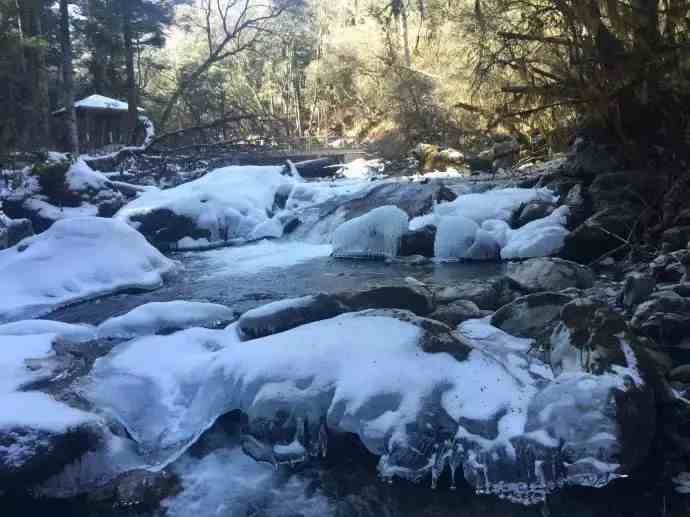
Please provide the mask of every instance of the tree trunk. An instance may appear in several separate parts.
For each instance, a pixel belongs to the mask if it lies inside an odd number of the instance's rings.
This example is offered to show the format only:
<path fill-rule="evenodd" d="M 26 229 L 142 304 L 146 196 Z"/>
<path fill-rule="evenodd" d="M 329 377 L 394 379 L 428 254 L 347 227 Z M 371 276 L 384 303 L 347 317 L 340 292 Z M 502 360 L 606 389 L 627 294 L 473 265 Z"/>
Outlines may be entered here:
<path fill-rule="evenodd" d="M 92 76 L 92 83 L 95 93 L 102 93 L 106 92 L 106 59 L 103 55 L 102 47 L 98 40 L 98 34 L 99 28 L 96 18 L 97 0 L 88 0 L 88 9 L 87 32 L 90 49 L 92 54 L 89 65 Z"/>
<path fill-rule="evenodd" d="M 127 119 L 128 143 L 134 144 L 136 140 L 136 133 L 138 121 L 138 96 L 134 62 L 134 52 L 133 37 L 131 23 L 132 14 L 130 0 L 123 0 L 123 9 L 122 13 L 123 19 L 123 37 L 126 62 L 126 79 L 127 89 L 128 111 Z"/>
<path fill-rule="evenodd" d="M 66 111 L 65 116 L 66 143 L 68 152 L 75 153 L 79 153 L 79 143 L 77 130 L 76 113 L 74 105 L 74 77 L 72 59 L 72 46 L 71 44 L 68 7 L 68 0 L 60 0 L 59 4 L 60 18 L 60 37 L 62 54 L 61 59 L 63 83 L 64 107 Z"/>
<path fill-rule="evenodd" d="M 26 57 L 28 81 L 31 94 L 31 121 L 28 125 L 34 127 L 30 134 L 33 147 L 47 148 L 50 144 L 50 106 L 48 94 L 48 87 L 46 53 L 42 27 L 43 3 L 39 0 L 21 0 L 19 4 L 21 9 L 22 25 L 26 36 L 34 39 L 39 44 L 34 44 L 26 48 Z"/>

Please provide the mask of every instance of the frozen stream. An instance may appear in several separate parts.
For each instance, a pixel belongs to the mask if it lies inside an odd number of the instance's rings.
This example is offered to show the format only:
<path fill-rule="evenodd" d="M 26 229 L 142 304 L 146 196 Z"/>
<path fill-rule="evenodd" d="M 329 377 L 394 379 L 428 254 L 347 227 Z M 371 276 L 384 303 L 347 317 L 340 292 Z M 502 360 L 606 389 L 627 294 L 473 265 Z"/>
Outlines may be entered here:
<path fill-rule="evenodd" d="M 377 479 L 375 458 L 354 445 L 322 463 L 294 467 L 282 466 L 277 472 L 270 465 L 257 463 L 242 453 L 235 440 L 227 435 L 215 436 L 210 432 L 170 468 L 180 476 L 182 487 L 177 495 L 165 501 L 164 513 L 172 517 L 194 515 L 232 517 L 302 517 L 355 516 L 367 517 L 468 516 L 482 517 L 519 516 L 584 516 L 629 517 L 662 515 L 663 494 L 658 490 L 629 483 L 613 484 L 607 489 L 566 491 L 550 498 L 545 506 L 524 507 L 473 494 L 469 487 L 460 485 L 457 491 L 449 491 L 447 479 L 434 492 L 426 485 L 415 486 L 399 480 L 389 485 Z M 50 317 L 64 321 L 98 323 L 111 316 L 123 313 L 142 303 L 180 299 L 224 303 L 239 313 L 270 301 L 322 291 L 329 292 L 378 284 L 404 283 L 407 276 L 421 281 L 450 284 L 467 279 L 490 278 L 502 273 L 502 266 L 496 263 L 464 264 L 437 264 L 414 266 L 367 261 L 343 261 L 330 258 L 330 246 L 288 242 L 264 241 L 253 245 L 173 255 L 185 268 L 162 288 L 153 292 L 120 294 L 72 306 L 53 313 Z M 49 504 L 51 510 L 83 514 L 80 505 L 65 507 L 60 502 L 57 509 Z"/>

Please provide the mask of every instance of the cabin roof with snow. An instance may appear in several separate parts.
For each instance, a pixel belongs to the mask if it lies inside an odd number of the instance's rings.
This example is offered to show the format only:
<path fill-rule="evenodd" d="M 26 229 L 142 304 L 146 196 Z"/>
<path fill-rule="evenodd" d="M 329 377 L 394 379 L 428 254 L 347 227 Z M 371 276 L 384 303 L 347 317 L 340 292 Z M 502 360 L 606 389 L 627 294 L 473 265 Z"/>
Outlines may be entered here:
<path fill-rule="evenodd" d="M 146 134 L 146 130 L 143 126 L 138 128 L 133 142 L 129 141 L 128 103 L 120 100 L 94 94 L 75 102 L 77 124 L 80 152 L 92 152 L 101 150 L 110 151 L 125 145 L 144 141 Z M 68 150 L 66 125 L 64 121 L 65 107 L 53 112 L 56 119 L 56 125 L 60 127 L 56 132 L 56 143 L 61 150 Z M 144 110 L 138 107 L 140 121 L 148 120 L 143 114 Z"/>
<path fill-rule="evenodd" d="M 75 102 L 75 109 L 80 110 L 108 111 L 121 112 L 128 112 L 128 103 L 120 100 L 111 98 L 98 94 L 94 94 Z M 60 115 L 66 111 L 64 107 L 53 112 L 54 115 Z M 138 111 L 143 112 L 144 110 L 139 106 Z"/>

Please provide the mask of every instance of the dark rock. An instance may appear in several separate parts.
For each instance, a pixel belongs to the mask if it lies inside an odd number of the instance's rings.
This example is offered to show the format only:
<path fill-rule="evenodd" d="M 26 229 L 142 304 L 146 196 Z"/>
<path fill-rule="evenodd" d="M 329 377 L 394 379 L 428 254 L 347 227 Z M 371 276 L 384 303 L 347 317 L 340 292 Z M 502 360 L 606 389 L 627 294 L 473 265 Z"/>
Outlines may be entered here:
<path fill-rule="evenodd" d="M 467 320 L 479 318 L 486 316 L 490 312 L 481 310 L 475 303 L 468 300 L 458 300 L 439 307 L 429 316 L 432 319 L 440 321 L 454 327 Z"/>
<path fill-rule="evenodd" d="M 670 371 L 668 376 L 671 381 L 680 382 L 686 384 L 690 384 L 690 364 L 686 364 L 677 367 Z"/>
<path fill-rule="evenodd" d="M 618 208 L 610 208 L 598 212 L 588 219 L 565 238 L 564 246 L 560 253 L 560 257 L 582 263 L 590 263 L 606 254 L 624 246 L 638 218 L 634 212 Z"/>
<path fill-rule="evenodd" d="M 539 338 L 549 334 L 560 316 L 562 307 L 573 299 L 569 296 L 553 292 L 542 292 L 528 295 L 517 299 L 511 303 L 500 308 L 491 318 L 492 325 L 506 332 L 515 336 L 529 338 Z"/>
<path fill-rule="evenodd" d="M 285 331 L 304 324 L 331 318 L 348 311 L 349 307 L 344 304 L 338 296 L 321 293 L 317 295 L 296 299 L 291 304 L 290 301 L 281 301 L 261 307 L 257 310 L 248 311 L 239 318 L 237 325 L 241 337 L 247 339 L 253 339 Z"/>
<path fill-rule="evenodd" d="M 647 171 L 625 171 L 623 172 L 614 172 L 598 175 L 589 187 L 588 191 L 592 201 L 593 209 L 596 212 L 609 208 L 624 205 L 634 208 L 643 206 L 643 199 L 653 203 L 663 195 L 667 184 L 663 175 L 651 174 Z"/>
<path fill-rule="evenodd" d="M 444 288 L 436 293 L 436 299 L 438 303 L 449 303 L 458 300 L 468 300 L 474 302 L 481 310 L 496 310 L 514 300 L 525 293 L 518 288 L 513 281 L 506 277 L 502 277 L 493 281 L 467 281 L 457 285 Z"/>
<path fill-rule="evenodd" d="M 425 316 L 434 311 L 434 305 L 431 294 L 422 289 L 409 286 L 382 286 L 349 293 L 342 293 L 338 295 L 345 305 L 349 307 L 352 311 L 360 311 L 366 309 L 399 309 L 409 311 L 420 316 Z"/>
<path fill-rule="evenodd" d="M 336 156 L 327 157 L 297 162 L 293 164 L 301 176 L 305 178 L 330 177 L 334 176 L 338 169 L 338 167 L 333 167 L 339 163 L 339 161 Z"/>
<path fill-rule="evenodd" d="M 573 230 L 583 223 L 592 215 L 591 200 L 586 189 L 582 184 L 578 183 L 570 189 L 564 199 L 562 204 L 568 207 L 570 211 L 568 218 L 567 226 L 569 230 Z"/>
<path fill-rule="evenodd" d="M 631 321 L 632 328 L 666 346 L 675 346 L 690 333 L 690 299 L 685 298 L 670 290 L 664 290 L 653 294 L 649 300 L 639 305 L 636 310 Z"/>
<path fill-rule="evenodd" d="M 237 324 L 240 336 L 244 339 L 254 339 L 285 331 L 309 323 L 331 318 L 347 312 L 354 312 L 370 309 L 396 309 L 405 310 L 421 316 L 430 314 L 435 308 L 430 294 L 421 289 L 407 286 L 384 286 L 356 291 L 350 291 L 333 294 L 318 294 L 295 299 L 278 301 L 246 312 L 239 319 Z"/>
<path fill-rule="evenodd" d="M 151 244 L 162 250 L 166 250 L 175 249 L 178 241 L 186 237 L 190 237 L 194 239 L 210 238 L 210 232 L 205 229 L 198 228 L 194 220 L 182 215 L 177 214 L 171 210 L 166 208 L 159 208 L 143 213 L 138 213 L 130 218 L 133 222 L 138 223 L 137 230 L 144 235 Z"/>
<path fill-rule="evenodd" d="M 572 287 L 580 289 L 584 289 L 594 286 L 594 275 L 590 269 L 579 264 L 558 258 L 535 258 L 520 262 L 514 262 L 507 265 L 507 276 L 527 292 L 558 291 Z"/>
<path fill-rule="evenodd" d="M 97 426 L 85 424 L 60 433 L 49 432 L 30 428 L 7 428 L 0 431 L 0 451 L 14 451 L 10 453 L 0 453 L 0 490 L 23 490 L 44 481 L 61 472 L 63 468 L 76 461 L 87 452 L 98 448 L 101 438 L 101 433 Z"/>
<path fill-rule="evenodd" d="M 122 474 L 112 481 L 88 494 L 87 498 L 90 505 L 99 510 L 98 515 L 121 515 L 124 511 L 128 515 L 135 511 L 141 514 L 158 510 L 162 501 L 167 498 L 173 496 L 179 492 L 181 488 L 179 480 L 176 475 L 166 470 L 158 471 L 134 470 Z"/>
<path fill-rule="evenodd" d="M 417 230 L 405 232 L 402 237 L 399 255 L 403 256 L 420 255 L 427 257 L 434 257 L 434 246 L 436 231 L 436 227 L 431 224 Z"/>
<path fill-rule="evenodd" d="M 599 174 L 618 170 L 623 166 L 617 157 L 615 148 L 611 146 L 597 143 L 589 138 L 578 138 L 573 147 L 563 168 L 564 174 L 579 177 L 593 177 Z"/>
<path fill-rule="evenodd" d="M 7 228 L 7 232 L 8 246 L 10 247 L 15 245 L 22 240 L 27 237 L 34 235 L 33 225 L 29 219 L 17 219 L 15 220 L 11 220 Z"/>
<path fill-rule="evenodd" d="M 543 201 L 536 201 L 525 205 L 520 209 L 512 224 L 513 228 L 519 228 L 532 221 L 548 216 L 554 209 L 554 205 L 551 203 Z"/>
<path fill-rule="evenodd" d="M 686 226 L 678 226 L 670 228 L 663 232 L 662 239 L 665 251 L 668 252 L 685 249 L 690 241 L 690 225 Z"/>
<path fill-rule="evenodd" d="M 634 272 L 627 275 L 624 284 L 622 294 L 622 303 L 625 307 L 630 308 L 635 306 L 647 300 L 654 290 L 656 286 L 656 282 L 653 276 L 641 273 Z"/>

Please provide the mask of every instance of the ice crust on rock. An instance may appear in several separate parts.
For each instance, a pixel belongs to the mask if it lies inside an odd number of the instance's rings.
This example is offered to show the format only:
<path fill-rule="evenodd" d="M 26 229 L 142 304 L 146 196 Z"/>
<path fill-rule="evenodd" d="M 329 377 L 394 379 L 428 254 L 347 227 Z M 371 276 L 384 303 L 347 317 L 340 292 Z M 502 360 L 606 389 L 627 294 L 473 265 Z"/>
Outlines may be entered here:
<path fill-rule="evenodd" d="M 417 228 L 420 224 L 436 224 L 438 228 L 435 243 L 435 256 L 440 259 L 503 260 L 549 256 L 560 250 L 568 233 L 566 226 L 569 209 L 564 206 L 557 209 L 548 216 L 531 222 L 517 229 L 511 229 L 507 223 L 514 211 L 525 203 L 537 200 L 556 201 L 547 189 L 502 189 L 479 194 L 468 194 L 460 196 L 453 202 L 436 205 L 433 213 L 413 220 L 410 224 L 411 229 Z"/>
<path fill-rule="evenodd" d="M 169 302 L 152 302 L 139 306 L 123 315 L 110 318 L 99 325 L 97 330 L 99 338 L 118 339 L 125 339 L 145 335 L 157 334 L 162 331 L 175 330 L 197 326 L 203 327 L 216 325 L 234 319 L 234 314 L 232 310 L 223 305 L 211 303 L 180 301 L 171 301 Z M 3 329 L 0 325 L 0 333 Z"/>
<path fill-rule="evenodd" d="M 0 301 L 0 323 L 44 315 L 62 306 L 129 288 L 155 288 L 162 285 L 164 275 L 174 270 L 176 265 L 148 243 L 143 236 L 121 221 L 94 217 L 59 220 L 44 233 L 25 239 L 15 247 L 0 251 L 0 283 L 2 290 Z"/>
<path fill-rule="evenodd" d="M 208 232 L 208 239 L 211 244 L 236 240 L 245 240 L 258 237 L 251 232 L 270 219 L 277 193 L 294 184 L 297 180 L 284 174 L 285 169 L 281 166 L 231 166 L 214 170 L 198 179 L 170 189 L 145 192 L 138 198 L 126 205 L 116 214 L 117 218 L 125 220 L 134 227 L 138 227 L 141 220 L 154 211 L 169 210 L 175 215 L 185 217 L 191 221 L 198 230 Z M 275 223 L 271 223 L 271 236 L 276 236 Z"/>
<path fill-rule="evenodd" d="M 375 310 L 342 315 L 241 344 L 233 328 L 225 331 L 191 329 L 167 336 L 149 336 L 118 345 L 108 356 L 98 359 L 81 392 L 94 406 L 118 419 L 138 443 L 140 453 L 151 466 L 161 467 L 176 458 L 223 414 L 238 409 L 248 416 L 251 433 L 275 450 L 299 443 L 308 454 L 324 453 L 328 432 L 355 432 L 370 451 L 382 457 L 378 468 L 385 479 L 395 476 L 418 481 L 429 475 L 435 481 L 447 467 L 454 478 L 460 471 L 476 490 L 527 503 L 539 502 L 548 492 L 566 484 L 600 486 L 619 476 L 620 431 L 616 418 L 616 392 L 626 392 L 634 364 L 597 374 L 569 371 L 555 377 L 549 366 L 528 353 L 532 341 L 513 337 L 478 319 L 463 323 L 453 339 L 447 327 L 402 311 Z"/>
<path fill-rule="evenodd" d="M 32 320 L 23 320 L 0 325 L 0 336 L 18 336 L 42 334 L 51 334 L 61 341 L 72 343 L 77 343 L 89 341 L 96 339 L 96 331 L 95 327 L 85 324 L 72 324 L 49 320 L 34 319 Z"/>
<path fill-rule="evenodd" d="M 350 220 L 340 225 L 333 234 L 333 255 L 337 257 L 358 258 L 384 258 L 397 256 L 402 237 L 409 225 L 409 218 L 405 212 L 394 206 L 383 206 L 374 209 L 359 217 Z"/>

